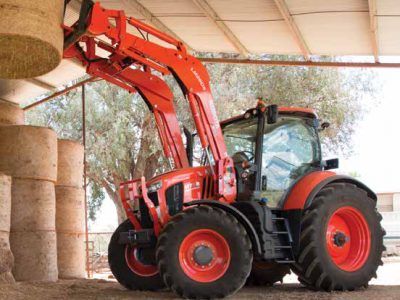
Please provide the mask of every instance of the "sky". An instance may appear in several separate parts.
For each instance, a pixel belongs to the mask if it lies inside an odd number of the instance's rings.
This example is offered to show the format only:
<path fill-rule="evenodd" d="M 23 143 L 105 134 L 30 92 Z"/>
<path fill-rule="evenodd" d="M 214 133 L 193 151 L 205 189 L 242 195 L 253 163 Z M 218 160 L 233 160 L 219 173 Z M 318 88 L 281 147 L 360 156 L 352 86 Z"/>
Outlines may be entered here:
<path fill-rule="evenodd" d="M 380 84 L 381 89 L 377 96 L 379 98 L 378 105 L 371 107 L 368 98 L 362 99 L 369 108 L 369 110 L 365 115 L 355 126 L 355 132 L 353 136 L 353 154 L 349 157 L 344 157 L 338 156 L 340 168 L 336 172 L 345 173 L 356 172 L 359 176 L 357 179 L 363 182 L 376 192 L 400 192 L 400 79 L 400 69 L 376 69 L 377 79 Z M 90 231 L 112 231 L 117 225 L 117 219 L 115 207 L 110 199 L 106 198 L 98 214 L 96 222 L 91 224 Z"/>
<path fill-rule="evenodd" d="M 340 163 L 339 172 L 356 172 L 361 176 L 357 178 L 362 181 L 376 192 L 400 192 L 400 158 L 399 154 L 400 148 L 400 69 L 378 69 L 376 72 L 381 85 L 381 90 L 378 95 L 379 99 L 378 105 L 372 108 L 356 126 L 353 138 L 354 152 L 352 156 L 348 158 L 339 157 Z"/>

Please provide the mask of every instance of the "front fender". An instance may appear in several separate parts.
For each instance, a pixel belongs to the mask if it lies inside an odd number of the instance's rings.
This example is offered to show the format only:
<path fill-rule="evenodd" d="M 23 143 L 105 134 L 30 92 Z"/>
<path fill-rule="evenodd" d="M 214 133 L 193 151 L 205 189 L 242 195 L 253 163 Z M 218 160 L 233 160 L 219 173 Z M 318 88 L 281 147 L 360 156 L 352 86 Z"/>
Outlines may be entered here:
<path fill-rule="evenodd" d="M 261 246 L 260 241 L 256 232 L 253 226 L 246 216 L 239 210 L 233 206 L 219 201 L 211 200 L 194 200 L 196 201 L 187 202 L 183 204 L 186 208 L 187 207 L 198 205 L 207 205 L 221 209 L 235 217 L 244 227 L 252 243 L 253 249 L 257 254 L 261 254 Z"/>

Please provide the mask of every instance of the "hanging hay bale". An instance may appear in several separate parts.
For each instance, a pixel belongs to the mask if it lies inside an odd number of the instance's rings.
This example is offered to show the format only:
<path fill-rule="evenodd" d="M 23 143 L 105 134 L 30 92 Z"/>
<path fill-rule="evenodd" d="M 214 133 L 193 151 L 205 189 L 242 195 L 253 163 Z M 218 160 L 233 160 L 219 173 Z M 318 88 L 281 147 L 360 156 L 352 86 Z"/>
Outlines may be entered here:
<path fill-rule="evenodd" d="M 39 1 L 23 0 L 0 0 L 0 78 L 10 79 L 31 78 L 45 74 L 57 67 L 60 62 L 62 57 L 63 41 L 63 31 L 61 27 L 63 16 L 64 0 L 43 0 Z"/>
<path fill-rule="evenodd" d="M 11 232 L 10 239 L 11 248 L 14 255 L 15 261 L 12 273 L 17 281 L 57 281 L 58 277 L 57 262 L 56 232 L 36 231 L 38 232 L 27 231 L 25 232 Z"/>
<path fill-rule="evenodd" d="M 5 175 L 0 173 L 0 283 L 13 283 L 14 279 L 11 273 L 13 266 L 14 262 L 14 258 L 10 249 L 9 239 L 10 229 L 11 203 L 11 177 Z"/>
<path fill-rule="evenodd" d="M 46 180 L 55 182 L 57 178 L 57 138 L 55 132 L 48 128 L 32 126 L 17 126 L 11 125 L 9 126 L 0 126 L 0 171 L 13 177 L 42 180 Z"/>
<path fill-rule="evenodd" d="M 74 278 L 85 278 L 85 258 L 84 229 L 85 224 L 84 203 L 84 192 L 82 188 L 69 187 L 63 186 L 56 186 L 56 226 L 57 236 L 58 262 L 59 278 L 67 279 Z"/>
<path fill-rule="evenodd" d="M 23 125 L 24 123 L 24 112 L 18 105 L 8 101 L 2 100 L 0 98 L 0 125 Z"/>
<path fill-rule="evenodd" d="M 79 188 L 82 187 L 83 181 L 83 164 L 84 150 L 83 145 L 76 141 L 70 140 L 64 140 L 58 139 L 58 169 L 57 180 L 56 185 L 61 186 L 70 186 Z"/>
<path fill-rule="evenodd" d="M 18 179 L 14 178 L 12 186 L 11 229 L 12 232 L 27 231 L 55 231 L 55 216 L 56 212 L 54 183 L 48 181 L 25 179 Z"/>

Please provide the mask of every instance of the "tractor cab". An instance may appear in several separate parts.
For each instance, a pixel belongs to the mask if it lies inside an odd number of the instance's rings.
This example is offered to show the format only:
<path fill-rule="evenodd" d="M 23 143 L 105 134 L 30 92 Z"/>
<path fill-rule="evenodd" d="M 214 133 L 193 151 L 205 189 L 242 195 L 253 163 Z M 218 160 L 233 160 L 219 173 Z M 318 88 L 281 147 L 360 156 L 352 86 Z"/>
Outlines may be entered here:
<path fill-rule="evenodd" d="M 233 158 L 236 171 L 238 192 L 237 201 L 260 200 L 272 208 L 280 208 L 285 194 L 295 182 L 308 173 L 322 169 L 322 162 L 320 142 L 318 133 L 319 123 L 317 116 L 313 110 L 300 108 L 274 108 L 276 112 L 271 112 L 271 108 L 259 107 L 247 111 L 242 115 L 227 120 L 221 123 L 224 136 L 229 155 Z"/>

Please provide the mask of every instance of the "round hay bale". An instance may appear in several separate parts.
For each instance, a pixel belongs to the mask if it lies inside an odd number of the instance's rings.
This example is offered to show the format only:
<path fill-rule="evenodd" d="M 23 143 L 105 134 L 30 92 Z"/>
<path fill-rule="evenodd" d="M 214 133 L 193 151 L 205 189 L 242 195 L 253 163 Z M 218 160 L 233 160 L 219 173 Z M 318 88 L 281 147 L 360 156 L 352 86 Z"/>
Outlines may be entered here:
<path fill-rule="evenodd" d="M 17 104 L 7 101 L 1 100 L 0 98 L 0 125 L 23 125 L 24 123 L 24 111 Z"/>
<path fill-rule="evenodd" d="M 61 186 L 55 186 L 56 196 L 56 231 L 59 233 L 83 233 L 85 227 L 84 198 L 84 192 L 82 188 L 69 187 Z"/>
<path fill-rule="evenodd" d="M 11 272 L 4 272 L 6 273 L 1 273 L 0 276 L 0 284 L 11 284 L 15 283 L 15 280 Z"/>
<path fill-rule="evenodd" d="M 52 130 L 48 128 L 33 126 L 24 126 L 11 125 L 7 126 L 0 126 L 0 171 L 13 177 L 43 180 L 47 180 L 55 182 L 57 178 L 57 140 L 56 133 Z"/>
<path fill-rule="evenodd" d="M 63 21 L 63 0 L 43 0 L 39 1 L 23 0 L 0 0 L 0 78 L 13 79 L 30 78 L 39 76 L 49 72 L 58 66 L 62 58 L 63 42 L 63 31 L 61 25 Z"/>
<path fill-rule="evenodd" d="M 59 279 L 67 279 L 84 278 L 86 277 L 85 270 L 85 241 L 84 234 L 79 234 L 57 233 L 58 265 Z"/>
<path fill-rule="evenodd" d="M 37 232 L 11 232 L 10 239 L 11 249 L 14 255 L 15 263 L 12 271 L 16 280 L 19 281 L 57 281 L 58 277 L 57 260 L 56 232 Z"/>
<path fill-rule="evenodd" d="M 84 147 L 79 142 L 71 140 L 64 140 L 58 139 L 58 169 L 57 180 L 56 185 L 61 186 L 72 186 L 81 188 L 83 184 L 83 172 L 84 164 L 83 160 L 84 156 Z"/>
<path fill-rule="evenodd" d="M 85 278 L 85 258 L 84 229 L 85 224 L 84 201 L 84 192 L 82 188 L 78 188 L 65 186 L 56 186 L 56 221 L 57 241 L 59 278 L 67 279 L 76 278 Z"/>
<path fill-rule="evenodd" d="M 54 183 L 49 181 L 45 181 L 26 179 L 13 179 L 12 189 L 11 226 L 11 231 L 55 231 L 55 217 L 56 213 L 55 194 Z"/>
<path fill-rule="evenodd" d="M 0 248 L 4 248 L 8 247 L 9 243 L 8 238 L 10 229 L 11 209 L 11 177 L 5 175 L 0 172 Z"/>
<path fill-rule="evenodd" d="M 10 272 L 12 269 L 14 262 L 14 258 L 12 253 L 10 249 L 4 249 L 0 248 L 0 273 Z"/>

